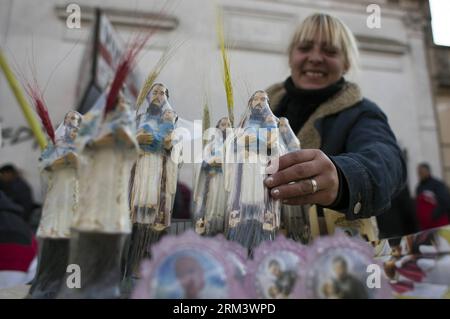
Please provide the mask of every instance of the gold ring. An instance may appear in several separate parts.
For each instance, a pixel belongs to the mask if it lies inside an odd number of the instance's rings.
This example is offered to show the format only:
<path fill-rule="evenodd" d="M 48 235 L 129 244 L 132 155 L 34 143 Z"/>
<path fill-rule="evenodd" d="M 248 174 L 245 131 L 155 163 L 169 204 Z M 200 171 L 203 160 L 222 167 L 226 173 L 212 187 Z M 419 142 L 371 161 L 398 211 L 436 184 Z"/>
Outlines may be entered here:
<path fill-rule="evenodd" d="M 310 178 L 310 180 L 312 187 L 312 194 L 316 193 L 318 190 L 318 185 L 316 180 L 312 178 Z"/>

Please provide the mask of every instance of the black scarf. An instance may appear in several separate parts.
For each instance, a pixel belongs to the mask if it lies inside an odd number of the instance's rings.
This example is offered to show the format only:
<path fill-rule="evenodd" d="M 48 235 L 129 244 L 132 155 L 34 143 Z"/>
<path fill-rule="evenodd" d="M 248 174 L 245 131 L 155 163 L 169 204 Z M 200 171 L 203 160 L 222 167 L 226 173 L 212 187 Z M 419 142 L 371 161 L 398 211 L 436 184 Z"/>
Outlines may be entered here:
<path fill-rule="evenodd" d="M 343 77 L 333 84 L 321 89 L 317 89 L 309 90 L 296 88 L 291 77 L 288 77 L 284 83 L 284 88 L 286 89 L 286 93 L 276 109 L 275 114 L 278 117 L 286 117 L 289 121 L 292 130 L 297 134 L 309 118 L 317 108 L 318 106 L 322 104 L 341 90 L 346 82 Z"/>

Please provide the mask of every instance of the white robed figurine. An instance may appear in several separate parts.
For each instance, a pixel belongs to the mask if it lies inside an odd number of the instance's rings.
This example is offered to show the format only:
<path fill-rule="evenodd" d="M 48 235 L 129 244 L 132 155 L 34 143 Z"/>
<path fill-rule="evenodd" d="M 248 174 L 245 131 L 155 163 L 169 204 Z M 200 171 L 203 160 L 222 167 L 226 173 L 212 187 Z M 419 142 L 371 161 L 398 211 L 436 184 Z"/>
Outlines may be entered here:
<path fill-rule="evenodd" d="M 127 199 L 128 189 L 128 182 L 132 165 L 137 156 L 137 143 L 135 137 L 134 117 L 127 102 L 120 93 L 113 110 L 104 115 L 106 96 L 102 95 L 86 115 L 77 140 L 78 147 L 83 158 L 80 168 L 80 206 L 72 225 L 77 231 L 89 231 L 103 233 L 116 233 L 129 234 L 131 230 L 129 216 L 129 207 Z"/>
<path fill-rule="evenodd" d="M 78 203 L 78 181 L 76 172 L 78 161 L 78 157 L 75 146 L 74 141 L 77 135 L 82 119 L 82 115 L 75 111 L 69 111 L 66 115 L 63 122 L 55 132 L 56 145 L 49 144 L 40 159 L 40 165 L 42 169 L 46 174 L 48 178 L 48 185 L 47 194 L 44 202 L 43 211 L 37 234 L 38 237 L 45 238 L 69 238 L 70 234 L 70 225 Z"/>
<path fill-rule="evenodd" d="M 268 190 L 264 184 L 264 180 L 268 175 L 269 161 L 274 161 L 283 153 L 279 145 L 277 124 L 278 120 L 272 113 L 269 107 L 266 91 L 256 91 L 249 100 L 247 110 L 231 143 L 227 143 L 226 152 L 225 177 L 225 188 L 229 193 L 227 208 L 227 237 L 240 243 L 251 250 L 263 240 L 274 239 L 280 222 L 280 210 L 279 203 L 271 198 Z"/>
<path fill-rule="evenodd" d="M 229 119 L 225 117 L 219 120 L 216 126 L 216 129 L 209 142 L 205 145 L 200 170 L 197 174 L 197 179 L 194 191 L 194 218 L 195 230 L 198 234 L 213 235 L 219 233 L 223 233 L 224 229 L 226 206 L 226 194 L 223 189 L 224 181 L 223 173 L 224 155 L 224 144 L 227 135 L 227 131 L 231 126 Z"/>
<path fill-rule="evenodd" d="M 136 160 L 138 152 L 138 146 L 135 136 L 135 119 L 129 104 L 119 91 L 116 98 L 111 98 L 113 90 L 108 88 L 109 94 L 102 94 L 89 112 L 85 114 L 76 142 L 81 158 L 79 167 L 80 185 L 80 204 L 71 225 L 72 234 L 71 238 L 69 264 L 78 264 L 82 272 L 80 289 L 72 289 L 62 284 L 58 298 L 118 298 L 120 294 L 121 266 L 121 254 L 126 239 L 131 232 L 130 212 L 128 199 L 130 172 L 133 164 Z"/>
<path fill-rule="evenodd" d="M 284 228 L 287 237 L 307 245 L 311 239 L 311 234 L 310 219 L 308 213 L 308 207 L 303 205 L 282 205 L 281 210 L 281 227 Z M 281 117 L 279 120 L 279 125 L 280 143 L 283 149 L 284 148 L 286 153 L 300 150 L 300 142 L 291 128 L 287 118 Z"/>
<path fill-rule="evenodd" d="M 169 94 L 167 89 L 162 83 L 154 83 L 143 104 L 137 111 L 136 119 L 138 128 L 137 133 L 137 139 L 140 147 L 139 156 L 132 175 L 130 200 L 131 212 L 131 220 L 133 224 L 132 236 L 127 265 L 127 275 L 136 274 L 141 260 L 148 255 L 149 244 L 157 241 L 165 232 L 170 225 L 172 212 L 177 185 L 179 156 L 174 154 L 177 150 L 173 147 L 175 143 L 174 131 L 177 120 L 177 116 L 168 101 Z"/>
<path fill-rule="evenodd" d="M 175 194 L 178 174 L 178 165 L 171 159 L 171 152 L 173 144 L 173 133 L 177 119 L 176 115 L 168 101 L 168 89 L 162 84 L 156 83 L 152 87 L 144 105 L 138 109 L 137 118 L 138 129 L 137 138 L 140 148 L 140 154 L 136 165 L 131 196 L 132 218 L 133 223 L 147 224 L 160 231 L 169 226 L 172 207 Z"/>
<path fill-rule="evenodd" d="M 63 122 L 55 132 L 55 144 L 49 143 L 40 158 L 40 167 L 42 171 L 48 178 L 47 192 L 42 211 L 42 215 L 37 232 L 39 240 L 39 262 L 36 276 L 29 291 L 29 297 L 38 299 L 55 297 L 66 273 L 69 255 L 70 231 L 70 226 L 79 202 L 77 170 L 79 159 L 74 142 L 83 117 L 77 111 L 69 111 L 66 115 Z"/>

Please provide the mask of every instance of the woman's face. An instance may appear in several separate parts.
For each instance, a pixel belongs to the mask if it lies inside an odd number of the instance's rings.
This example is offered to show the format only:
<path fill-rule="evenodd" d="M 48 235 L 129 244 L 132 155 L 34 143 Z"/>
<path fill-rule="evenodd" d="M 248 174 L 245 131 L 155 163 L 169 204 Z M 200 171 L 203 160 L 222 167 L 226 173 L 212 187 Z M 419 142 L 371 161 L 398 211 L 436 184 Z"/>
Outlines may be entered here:
<path fill-rule="evenodd" d="M 289 62 L 291 70 L 291 75 L 294 83 L 297 88 L 308 89 L 319 89 L 324 88 L 338 81 L 348 69 L 345 62 L 344 56 L 339 49 L 331 45 L 322 42 L 320 38 L 315 37 L 313 41 L 299 43 L 295 46 L 290 54 Z"/>

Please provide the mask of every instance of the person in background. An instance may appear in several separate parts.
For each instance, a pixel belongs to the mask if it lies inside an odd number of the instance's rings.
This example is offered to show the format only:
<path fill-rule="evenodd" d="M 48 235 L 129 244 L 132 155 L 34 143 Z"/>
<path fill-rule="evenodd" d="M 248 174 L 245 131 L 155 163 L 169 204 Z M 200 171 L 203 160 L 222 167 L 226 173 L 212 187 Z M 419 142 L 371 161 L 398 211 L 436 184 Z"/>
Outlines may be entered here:
<path fill-rule="evenodd" d="M 432 176 L 430 166 L 428 163 L 422 163 L 418 165 L 418 171 L 419 183 L 416 190 L 416 202 L 417 218 L 419 222 L 421 230 L 443 226 L 449 224 L 450 218 L 450 194 L 446 185 L 441 181 Z"/>
<path fill-rule="evenodd" d="M 34 204 L 33 196 L 31 188 L 14 165 L 10 164 L 6 164 L 0 168 L 0 191 L 3 191 L 5 195 L 9 197 L 12 201 L 23 208 L 23 213 L 21 217 L 25 220 L 25 222 L 29 223 L 35 205 Z"/>
<path fill-rule="evenodd" d="M 29 227 L 20 216 L 22 212 L 22 207 L 14 203 L 0 190 L 0 288 L 8 288 L 29 283 L 34 277 L 36 272 L 38 251 L 36 238 Z"/>
<path fill-rule="evenodd" d="M 377 215 L 377 220 L 379 231 L 379 238 L 382 239 L 386 238 L 399 237 L 415 233 L 419 231 L 418 221 L 417 221 L 414 203 L 407 186 L 405 186 L 396 197 L 392 200 L 390 209 L 385 214 Z"/>

